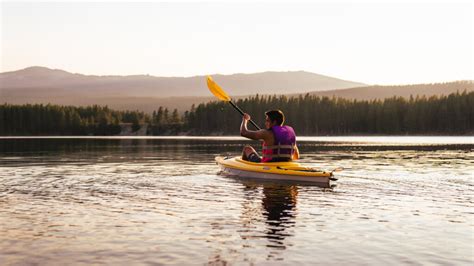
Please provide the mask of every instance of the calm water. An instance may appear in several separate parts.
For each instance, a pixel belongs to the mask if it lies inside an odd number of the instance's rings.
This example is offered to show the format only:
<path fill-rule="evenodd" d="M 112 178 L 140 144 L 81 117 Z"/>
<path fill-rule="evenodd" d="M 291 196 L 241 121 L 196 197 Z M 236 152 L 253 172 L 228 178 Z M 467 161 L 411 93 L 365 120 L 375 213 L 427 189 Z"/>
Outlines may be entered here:
<path fill-rule="evenodd" d="M 214 155 L 238 155 L 242 145 L 251 143 L 239 138 L 98 138 L 0 139 L 0 264 L 128 264 L 276 264 L 294 265 L 307 264 L 438 264 L 471 265 L 474 261 L 473 247 L 474 243 L 474 143 L 472 137 L 453 138 L 435 137 L 408 138 L 400 137 L 371 138 L 357 137 L 301 138 L 299 144 L 305 164 L 329 169 L 341 166 L 347 168 L 338 174 L 339 180 L 333 188 L 255 181 L 219 176 Z"/>

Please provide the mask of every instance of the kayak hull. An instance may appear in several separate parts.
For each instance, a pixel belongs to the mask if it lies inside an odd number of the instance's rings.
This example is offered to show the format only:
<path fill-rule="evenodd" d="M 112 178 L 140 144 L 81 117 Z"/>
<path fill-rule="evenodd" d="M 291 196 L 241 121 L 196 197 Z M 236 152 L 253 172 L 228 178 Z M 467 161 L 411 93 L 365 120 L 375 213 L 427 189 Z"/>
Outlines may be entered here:
<path fill-rule="evenodd" d="M 316 170 L 308 167 L 304 167 L 296 162 L 284 162 L 262 163 L 255 163 L 242 160 L 240 157 L 219 157 L 221 156 L 215 158 L 216 162 L 221 168 L 221 173 L 225 175 L 235 176 L 245 178 L 268 180 L 273 180 L 323 184 L 328 185 L 334 179 L 332 172 L 320 170 Z"/>

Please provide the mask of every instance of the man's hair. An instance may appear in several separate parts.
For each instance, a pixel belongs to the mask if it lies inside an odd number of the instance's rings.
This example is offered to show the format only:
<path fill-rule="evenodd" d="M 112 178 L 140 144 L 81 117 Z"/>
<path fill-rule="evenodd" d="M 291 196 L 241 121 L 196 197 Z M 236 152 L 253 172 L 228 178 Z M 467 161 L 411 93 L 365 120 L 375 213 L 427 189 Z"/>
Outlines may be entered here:
<path fill-rule="evenodd" d="M 285 120 L 285 118 L 284 113 L 280 110 L 272 110 L 268 111 L 264 114 L 267 115 L 269 117 L 270 121 L 275 122 L 276 122 L 277 125 L 282 126 Z"/>

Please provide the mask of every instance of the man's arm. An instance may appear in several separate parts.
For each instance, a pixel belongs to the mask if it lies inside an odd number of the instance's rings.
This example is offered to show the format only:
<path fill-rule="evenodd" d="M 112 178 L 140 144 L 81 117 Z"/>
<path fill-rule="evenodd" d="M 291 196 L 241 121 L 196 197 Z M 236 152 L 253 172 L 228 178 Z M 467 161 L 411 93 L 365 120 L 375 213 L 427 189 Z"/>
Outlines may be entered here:
<path fill-rule="evenodd" d="M 262 129 L 257 131 L 253 131 L 249 130 L 248 131 L 247 124 L 250 119 L 250 117 L 248 114 L 244 114 L 240 128 L 240 132 L 241 136 L 251 139 L 256 140 L 264 140 L 268 138 L 268 134 L 269 134 L 268 130 Z"/>

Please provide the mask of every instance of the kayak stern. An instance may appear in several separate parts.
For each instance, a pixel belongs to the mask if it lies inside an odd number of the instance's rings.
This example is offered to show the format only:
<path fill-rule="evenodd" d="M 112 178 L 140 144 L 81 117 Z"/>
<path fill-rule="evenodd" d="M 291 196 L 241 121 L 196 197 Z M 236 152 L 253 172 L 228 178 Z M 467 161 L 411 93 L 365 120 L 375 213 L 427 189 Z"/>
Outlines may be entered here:
<path fill-rule="evenodd" d="M 296 162 L 283 162 L 261 163 L 256 163 L 245 161 L 238 157 L 228 158 L 219 156 L 215 158 L 216 162 L 221 167 L 221 174 L 246 178 L 269 180 L 289 181 L 293 182 L 316 183 L 323 185 L 328 185 L 331 181 L 336 180 L 333 176 L 332 172 L 320 170 L 302 166 Z"/>

